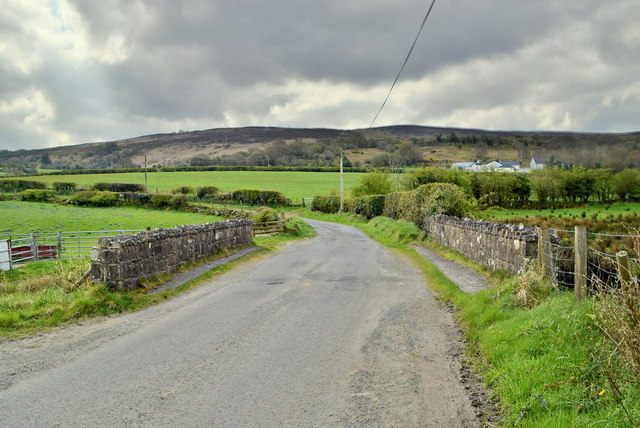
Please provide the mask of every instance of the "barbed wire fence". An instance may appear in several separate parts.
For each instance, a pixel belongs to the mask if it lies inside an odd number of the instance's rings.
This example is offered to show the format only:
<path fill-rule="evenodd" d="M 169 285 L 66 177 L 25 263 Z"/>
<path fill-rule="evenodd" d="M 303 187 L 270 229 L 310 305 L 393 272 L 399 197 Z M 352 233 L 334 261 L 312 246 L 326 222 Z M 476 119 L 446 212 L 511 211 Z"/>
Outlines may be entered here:
<path fill-rule="evenodd" d="M 575 230 L 540 229 L 538 239 L 538 263 L 546 277 L 558 284 L 575 289 L 576 299 L 580 300 L 588 293 L 596 289 L 620 289 L 622 282 L 637 279 L 640 272 L 640 260 L 637 256 L 640 252 L 640 235 L 616 235 L 600 233 L 588 233 L 584 226 L 576 226 Z M 617 247 L 628 249 L 615 252 L 607 252 L 607 245 L 615 241 Z M 629 253 L 635 256 L 629 258 Z"/>

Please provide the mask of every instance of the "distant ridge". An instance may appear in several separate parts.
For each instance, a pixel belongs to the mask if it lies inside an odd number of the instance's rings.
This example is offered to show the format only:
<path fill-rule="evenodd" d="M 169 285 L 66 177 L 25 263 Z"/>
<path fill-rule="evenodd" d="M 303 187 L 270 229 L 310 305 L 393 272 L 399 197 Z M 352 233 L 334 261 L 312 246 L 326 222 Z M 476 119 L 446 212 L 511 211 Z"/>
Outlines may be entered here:
<path fill-rule="evenodd" d="M 365 166 L 378 154 L 395 150 L 402 141 L 410 142 L 418 148 L 427 163 L 442 165 L 456 161 L 466 161 L 484 158 L 499 157 L 505 160 L 523 160 L 535 156 L 588 166 L 606 166 L 620 169 L 626 166 L 640 166 L 640 132 L 618 133 L 571 132 L 565 131 L 508 131 L 425 126 L 406 124 L 365 129 L 345 130 L 325 128 L 294 128 L 255 126 L 160 133 L 118 140 L 32 150 L 0 151 L 0 167 L 7 169 L 33 169 L 37 167 L 71 169 L 124 168 L 144 165 L 145 157 L 149 166 L 186 165 L 195 155 L 213 158 L 228 157 L 240 152 L 248 154 L 263 150 L 274 143 L 283 144 L 298 143 L 328 147 L 338 144 L 353 149 L 363 149 L 350 154 Z M 297 159 L 298 166 L 305 160 Z M 313 155 L 307 162 L 315 161 Z"/>

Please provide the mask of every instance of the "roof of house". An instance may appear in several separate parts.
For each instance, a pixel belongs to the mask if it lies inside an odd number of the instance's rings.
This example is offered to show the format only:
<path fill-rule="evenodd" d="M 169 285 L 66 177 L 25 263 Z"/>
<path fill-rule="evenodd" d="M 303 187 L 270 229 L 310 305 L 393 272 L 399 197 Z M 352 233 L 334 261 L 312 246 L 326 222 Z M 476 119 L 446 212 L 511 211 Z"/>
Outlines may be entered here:
<path fill-rule="evenodd" d="M 499 162 L 502 166 L 503 167 L 508 167 L 506 168 L 513 167 L 518 167 L 520 166 L 520 162 L 518 161 L 499 161 Z"/>
<path fill-rule="evenodd" d="M 546 163 L 545 159 L 541 158 L 533 158 L 533 161 L 538 164 L 542 164 Z"/>
<path fill-rule="evenodd" d="M 476 163 L 472 162 L 457 162 L 452 164 L 454 165 L 452 166 L 459 167 L 469 167 L 474 165 Z"/>

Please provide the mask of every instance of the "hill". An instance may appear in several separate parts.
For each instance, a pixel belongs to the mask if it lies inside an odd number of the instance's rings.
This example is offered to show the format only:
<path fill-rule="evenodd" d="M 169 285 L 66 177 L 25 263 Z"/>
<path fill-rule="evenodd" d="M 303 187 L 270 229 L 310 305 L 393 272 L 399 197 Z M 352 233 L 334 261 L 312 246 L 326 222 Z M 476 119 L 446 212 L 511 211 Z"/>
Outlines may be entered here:
<path fill-rule="evenodd" d="M 393 162 L 407 165 L 421 162 L 436 165 L 442 165 L 457 161 L 485 160 L 492 159 L 529 161 L 531 157 L 539 157 L 589 167 L 607 167 L 619 169 L 629 166 L 640 167 L 640 133 L 611 134 L 594 133 L 508 131 L 497 131 L 404 125 L 355 130 L 345 130 L 318 128 L 313 129 L 266 127 L 222 128 L 197 131 L 156 134 L 121 140 L 33 150 L 0 151 L 0 163 L 7 172 L 33 172 L 36 168 L 59 169 L 80 169 L 123 168 L 143 166 L 146 160 L 148 166 L 200 165 L 289 165 L 293 166 L 314 165 L 336 165 L 340 148 L 346 149 L 347 156 L 355 165 L 380 167 Z"/>

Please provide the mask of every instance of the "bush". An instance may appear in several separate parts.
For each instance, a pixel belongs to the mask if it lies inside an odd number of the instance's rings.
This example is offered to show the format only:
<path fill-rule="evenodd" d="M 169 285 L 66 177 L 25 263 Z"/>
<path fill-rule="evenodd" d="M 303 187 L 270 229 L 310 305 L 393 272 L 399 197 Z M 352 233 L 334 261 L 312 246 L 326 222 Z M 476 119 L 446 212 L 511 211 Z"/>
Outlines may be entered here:
<path fill-rule="evenodd" d="M 26 180 L 18 180 L 13 179 L 9 180 L 0 180 L 0 192 L 18 192 L 29 189 L 47 189 L 47 184 L 43 182 Z"/>
<path fill-rule="evenodd" d="M 18 195 L 18 199 L 21 201 L 44 202 L 48 202 L 53 200 L 57 194 L 53 190 L 39 189 L 29 189 L 23 191 Z"/>
<path fill-rule="evenodd" d="M 81 191 L 73 194 L 69 200 L 70 202 L 80 206 L 93 206 L 97 207 L 116 206 L 119 204 L 120 198 L 118 193 L 105 191 Z"/>
<path fill-rule="evenodd" d="M 116 206 L 119 204 L 120 198 L 118 193 L 105 191 L 106 192 L 97 192 L 95 196 L 91 200 L 91 205 L 98 207 L 107 207 Z"/>
<path fill-rule="evenodd" d="M 92 186 L 93 190 L 99 191 L 124 192 L 144 192 L 145 188 L 143 184 L 125 183 L 97 183 Z"/>
<path fill-rule="evenodd" d="M 185 195 L 192 194 L 194 190 L 192 187 L 188 186 L 180 186 L 172 190 L 172 193 L 175 194 L 180 194 Z"/>
<path fill-rule="evenodd" d="M 150 204 L 151 199 L 152 195 L 148 193 L 125 192 L 120 194 L 121 198 L 124 200 L 127 205 L 138 206 L 142 207 Z"/>
<path fill-rule="evenodd" d="M 356 200 L 355 208 L 353 211 L 349 210 L 351 212 L 362 215 L 368 219 L 375 218 L 373 217 L 381 216 L 383 212 L 385 204 L 385 195 L 370 195 L 364 196 Z"/>
<path fill-rule="evenodd" d="M 472 212 L 476 205 L 474 199 L 466 194 L 462 188 L 454 184 L 446 183 L 434 183 L 418 187 L 416 191 L 422 194 L 424 202 L 424 215 L 441 215 L 439 214 L 461 217 L 465 216 Z"/>
<path fill-rule="evenodd" d="M 197 198 L 199 199 L 203 199 L 208 198 L 219 193 L 220 193 L 220 189 L 214 186 L 205 186 L 203 187 L 198 187 L 196 193 Z"/>
<path fill-rule="evenodd" d="M 231 200 L 237 203 L 251 205 L 291 205 L 291 200 L 288 199 L 280 192 L 268 190 L 250 189 L 240 189 L 230 193 Z"/>
<path fill-rule="evenodd" d="M 378 171 L 374 171 L 364 175 L 361 179 L 359 184 L 351 190 L 352 195 L 355 197 L 367 195 L 377 195 L 390 193 L 392 189 L 392 184 L 390 181 L 390 173 Z"/>
<path fill-rule="evenodd" d="M 175 195 L 170 198 L 168 202 L 168 208 L 174 209 L 176 210 L 184 208 L 188 206 L 189 206 L 189 200 L 187 195 L 181 194 L 179 195 Z"/>
<path fill-rule="evenodd" d="M 446 183 L 433 183 L 420 186 L 414 190 L 406 192 L 395 192 L 386 196 L 382 215 L 397 219 L 401 219 L 412 222 L 422 227 L 426 216 L 442 214 L 463 217 L 471 213 L 475 206 L 475 200 L 466 194 L 463 189 L 454 184 Z"/>
<path fill-rule="evenodd" d="M 71 194 L 76 191 L 77 184 L 72 182 L 53 182 L 53 187 L 56 192 L 61 195 L 67 195 Z"/>
<path fill-rule="evenodd" d="M 253 221 L 256 223 L 260 223 L 275 222 L 280 220 L 280 216 L 277 211 L 271 208 L 267 207 L 262 207 L 253 217 Z"/>
<path fill-rule="evenodd" d="M 172 195 L 166 194 L 153 194 L 151 197 L 149 202 L 151 207 L 156 208 L 161 208 L 163 209 L 169 207 L 171 199 L 172 199 Z"/>
<path fill-rule="evenodd" d="M 340 206 L 340 200 L 339 196 L 329 195 L 331 196 L 314 196 L 311 206 L 311 210 L 331 214 L 339 212 Z"/>

